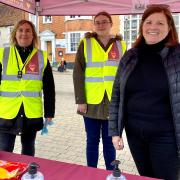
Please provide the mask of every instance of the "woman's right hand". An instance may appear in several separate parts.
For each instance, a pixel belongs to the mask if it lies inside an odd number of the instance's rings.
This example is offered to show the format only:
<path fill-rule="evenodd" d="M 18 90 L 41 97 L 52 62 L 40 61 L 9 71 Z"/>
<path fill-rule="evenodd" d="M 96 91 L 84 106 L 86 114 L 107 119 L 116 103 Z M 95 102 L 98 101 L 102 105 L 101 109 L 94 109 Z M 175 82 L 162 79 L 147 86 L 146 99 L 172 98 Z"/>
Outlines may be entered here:
<path fill-rule="evenodd" d="M 123 138 L 122 138 L 118 136 L 113 136 L 112 139 L 113 144 L 115 149 L 117 150 L 121 150 L 125 147 L 124 146 Z"/>
<path fill-rule="evenodd" d="M 87 104 L 78 104 L 77 111 L 81 113 L 87 113 Z"/>

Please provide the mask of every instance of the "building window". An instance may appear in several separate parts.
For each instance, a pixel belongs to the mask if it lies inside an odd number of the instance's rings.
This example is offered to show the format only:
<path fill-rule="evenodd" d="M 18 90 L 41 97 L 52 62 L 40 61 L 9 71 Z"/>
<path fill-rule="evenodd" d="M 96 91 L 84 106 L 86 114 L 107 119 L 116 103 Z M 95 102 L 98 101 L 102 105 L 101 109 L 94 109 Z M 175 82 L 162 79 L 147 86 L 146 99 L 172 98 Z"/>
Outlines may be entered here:
<path fill-rule="evenodd" d="M 81 17 L 80 15 L 78 16 L 71 15 L 70 18 L 74 18 L 72 19 L 76 18 L 77 18 L 77 19 Z"/>
<path fill-rule="evenodd" d="M 65 21 L 69 20 L 73 20 L 84 19 L 90 19 L 91 21 L 92 17 L 93 16 L 79 16 L 81 15 L 75 16 L 76 15 L 73 15 L 69 16 L 65 16 Z"/>
<path fill-rule="evenodd" d="M 36 28 L 36 15 L 30 14 L 29 12 L 29 21 L 31 21 L 34 25 Z"/>
<path fill-rule="evenodd" d="M 52 16 L 43 16 L 43 22 L 44 24 L 48 23 L 52 23 Z"/>
<path fill-rule="evenodd" d="M 135 41 L 137 38 L 139 29 L 139 25 L 141 17 L 140 15 L 124 15 L 126 16 L 121 16 L 121 21 L 124 23 L 122 24 L 123 28 L 122 27 L 121 32 L 123 36 L 125 41 L 126 41 L 127 47 L 128 49 L 132 47 L 132 45 Z"/>
<path fill-rule="evenodd" d="M 9 28 L 10 34 L 13 32 L 14 28 L 14 26 L 10 26 Z"/>
<path fill-rule="evenodd" d="M 179 33 L 179 23 L 180 19 L 179 18 L 179 14 L 173 14 L 173 17 L 175 24 L 178 35 Z"/>
<path fill-rule="evenodd" d="M 67 46 L 67 53 L 76 53 L 80 40 L 84 37 L 85 32 L 84 31 L 82 32 L 70 32 L 66 34 Z"/>
<path fill-rule="evenodd" d="M 81 35 L 80 33 L 70 33 L 70 50 L 71 52 L 75 52 L 77 49 L 79 41 L 80 41 Z"/>
<path fill-rule="evenodd" d="M 138 23 L 137 25 L 137 20 L 132 20 L 132 27 L 133 29 L 137 29 L 137 27 Z"/>
<path fill-rule="evenodd" d="M 134 42 L 137 38 L 137 31 L 136 30 L 132 30 L 131 32 L 132 36 L 132 42 Z"/>
<path fill-rule="evenodd" d="M 9 40 L 10 38 L 11 32 L 12 34 L 13 26 L 7 26 L 5 27 L 0 27 L 0 40 L 1 38 L 0 43 L 0 47 L 6 47 L 10 46 Z"/>

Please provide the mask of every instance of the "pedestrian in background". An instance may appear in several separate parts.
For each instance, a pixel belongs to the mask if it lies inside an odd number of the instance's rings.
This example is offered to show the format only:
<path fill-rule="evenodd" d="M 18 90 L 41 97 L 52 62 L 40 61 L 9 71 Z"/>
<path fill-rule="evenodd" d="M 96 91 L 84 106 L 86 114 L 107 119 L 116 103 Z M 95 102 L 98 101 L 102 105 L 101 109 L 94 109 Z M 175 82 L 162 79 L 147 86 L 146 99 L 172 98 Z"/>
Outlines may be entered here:
<path fill-rule="evenodd" d="M 58 67 L 58 71 L 62 72 L 66 71 L 66 64 L 67 66 L 66 60 L 62 57 L 60 62 L 59 63 Z"/>
<path fill-rule="evenodd" d="M 180 46 L 178 42 L 178 37 L 172 15 L 167 5 L 150 5 L 144 12 L 140 26 L 139 35 L 135 43 L 133 48 L 126 52 L 119 65 L 113 88 L 112 98 L 110 104 L 109 133 L 112 137 L 114 146 L 117 150 L 123 149 L 123 144 L 122 133 L 124 126 L 125 128 L 128 142 L 131 152 L 140 175 L 169 180 L 180 180 L 180 95 Z"/>
<path fill-rule="evenodd" d="M 87 138 L 86 152 L 87 160 L 87 165 L 91 167 L 97 167 L 98 160 L 99 154 L 99 147 L 100 137 L 102 137 L 104 160 L 105 158 L 106 169 L 112 170 L 111 162 L 116 158 L 116 154 L 112 142 L 112 138 L 108 134 L 108 108 L 111 97 L 112 87 L 117 68 L 120 60 L 126 48 L 125 45 L 120 36 L 113 36 L 110 32 L 113 24 L 111 16 L 106 12 L 99 12 L 94 18 L 94 32 L 90 33 L 87 33 L 80 43 L 77 53 L 75 63 L 73 74 L 74 85 L 75 95 L 75 100 L 78 105 L 77 112 L 82 115 L 84 119 L 85 127 Z"/>
<path fill-rule="evenodd" d="M 55 108 L 55 89 L 53 76 L 51 67 L 49 62 L 47 59 L 47 53 L 43 51 L 37 49 L 37 36 L 34 25 L 30 21 L 24 20 L 20 20 L 17 24 L 12 32 L 10 40 L 12 46 L 4 48 L 0 48 L 0 72 L 1 76 L 0 83 L 1 83 L 0 100 L 0 150 L 12 152 L 14 148 L 15 141 L 16 135 L 21 135 L 22 152 L 20 153 L 33 156 L 35 155 L 35 140 L 37 131 L 41 130 L 43 126 L 43 116 L 49 120 L 47 121 L 51 121 L 54 116 Z M 43 100 L 42 97 L 42 90 L 43 92 Z"/>

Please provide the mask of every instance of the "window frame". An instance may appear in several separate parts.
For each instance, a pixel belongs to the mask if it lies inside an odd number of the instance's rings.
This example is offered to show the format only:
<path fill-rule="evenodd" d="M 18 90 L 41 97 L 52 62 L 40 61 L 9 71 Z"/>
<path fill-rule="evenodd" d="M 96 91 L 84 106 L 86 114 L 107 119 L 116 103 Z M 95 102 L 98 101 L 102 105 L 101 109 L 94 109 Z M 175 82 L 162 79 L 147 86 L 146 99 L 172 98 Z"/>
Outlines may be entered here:
<path fill-rule="evenodd" d="M 77 49 L 81 39 L 85 36 L 83 35 L 88 31 L 73 31 L 71 32 L 67 32 L 66 35 L 66 45 L 67 49 L 66 47 L 66 53 L 71 54 L 78 52 L 77 51 Z M 75 50 L 70 49 L 72 48 L 71 43 L 72 45 L 71 38 L 71 34 L 80 34 L 79 41 L 77 42 L 75 42 Z"/>
<path fill-rule="evenodd" d="M 47 24 L 52 23 L 52 17 L 54 16 L 43 16 L 43 24 Z M 49 19 L 46 19 L 47 18 Z"/>
<path fill-rule="evenodd" d="M 72 20 L 86 19 L 92 20 L 93 17 L 91 16 L 85 16 L 75 15 L 77 16 L 73 15 L 69 15 L 71 16 L 65 16 L 65 21 Z M 73 16 L 73 17 L 72 18 L 72 16 Z"/>

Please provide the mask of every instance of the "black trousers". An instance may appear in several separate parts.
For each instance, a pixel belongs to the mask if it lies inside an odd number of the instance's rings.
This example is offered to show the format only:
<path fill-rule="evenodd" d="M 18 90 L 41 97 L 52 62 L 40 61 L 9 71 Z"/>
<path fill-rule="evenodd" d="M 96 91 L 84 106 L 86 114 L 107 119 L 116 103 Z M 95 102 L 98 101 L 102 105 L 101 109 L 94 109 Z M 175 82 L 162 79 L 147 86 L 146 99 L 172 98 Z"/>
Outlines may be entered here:
<path fill-rule="evenodd" d="M 29 133 L 25 133 L 21 134 L 21 141 L 22 147 L 21 154 L 33 156 L 35 155 L 35 145 L 36 131 Z M 15 143 L 16 135 L 2 132 L 0 132 L 0 150 L 11 152 L 13 152 Z"/>
<path fill-rule="evenodd" d="M 144 121 L 131 120 L 126 126 L 126 133 L 129 146 L 136 165 L 140 175 L 168 180 L 180 180 L 180 159 L 178 156 L 175 136 L 173 128 L 167 128 L 159 126 L 158 124 Z"/>

